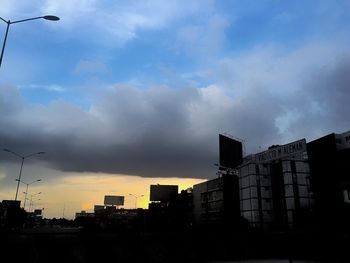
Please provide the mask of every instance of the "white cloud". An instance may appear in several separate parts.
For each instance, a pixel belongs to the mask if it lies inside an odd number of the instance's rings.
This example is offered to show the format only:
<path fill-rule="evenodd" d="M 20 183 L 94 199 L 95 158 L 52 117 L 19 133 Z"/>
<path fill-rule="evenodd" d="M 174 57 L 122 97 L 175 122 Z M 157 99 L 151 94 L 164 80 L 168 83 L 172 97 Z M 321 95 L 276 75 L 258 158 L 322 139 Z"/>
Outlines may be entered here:
<path fill-rule="evenodd" d="M 6 19 L 15 20 L 30 17 L 44 15 L 54 15 L 60 17 L 59 23 L 45 23 L 45 25 L 61 33 L 68 32 L 66 37 L 73 38 L 89 37 L 90 41 L 94 41 L 102 44 L 109 45 L 121 44 L 136 37 L 139 31 L 146 30 L 154 30 L 167 28 L 178 20 L 188 18 L 197 13 L 205 14 L 211 11 L 214 7 L 212 0 L 194 1 L 177 0 L 171 1 L 149 0 L 151 1 L 130 1 L 118 0 L 114 1 L 100 0 L 59 0 L 61 1 L 49 0 L 19 1 L 4 0 L 1 2 L 2 10 L 1 15 Z"/>
<path fill-rule="evenodd" d="M 19 89 L 35 89 L 51 91 L 56 92 L 64 92 L 65 90 L 66 89 L 61 86 L 56 84 L 44 85 L 31 84 L 27 85 L 21 85 L 20 84 Z"/>
<path fill-rule="evenodd" d="M 46 0 L 41 9 L 43 13 L 50 13 L 61 17 L 60 25 L 67 30 L 74 32 L 78 34 L 84 33 L 94 37 L 96 41 L 108 42 L 107 39 L 116 43 L 122 43 L 136 37 L 139 30 L 152 30 L 166 28 L 177 19 L 186 17 L 198 12 L 212 8 L 211 1 L 206 0 L 200 2 L 194 1 L 190 2 L 182 0 L 172 1 L 161 1 L 157 0 L 145 1 L 113 1 L 79 0 L 72 0 L 52 1 Z"/>
<path fill-rule="evenodd" d="M 203 23 L 200 24 L 196 23 L 191 25 L 187 25 L 179 29 L 177 34 L 178 36 L 179 43 L 175 44 L 177 45 L 181 44 L 181 47 L 175 47 L 175 49 L 184 50 L 187 54 L 194 55 L 207 59 L 211 59 L 211 55 L 217 55 L 223 51 L 223 47 L 225 42 L 226 31 L 230 23 L 225 17 L 217 15 L 210 15 L 207 17 L 203 18 Z"/>
<path fill-rule="evenodd" d="M 94 0 L 63 0 L 59 1 L 45 0 L 41 8 L 42 12 L 46 14 L 58 15 L 61 19 L 60 24 L 74 26 L 75 23 L 77 27 L 81 23 L 82 23 L 87 19 L 94 21 L 97 10 L 96 11 L 97 6 L 96 5 L 98 2 Z"/>
<path fill-rule="evenodd" d="M 1 16 L 6 20 L 16 20 L 23 19 L 34 16 L 38 16 L 42 15 L 34 12 L 38 12 L 39 8 L 36 8 L 41 5 L 43 1 L 41 0 L 26 1 L 24 0 L 17 1 L 7 0 L 2 0 L 1 3 Z"/>

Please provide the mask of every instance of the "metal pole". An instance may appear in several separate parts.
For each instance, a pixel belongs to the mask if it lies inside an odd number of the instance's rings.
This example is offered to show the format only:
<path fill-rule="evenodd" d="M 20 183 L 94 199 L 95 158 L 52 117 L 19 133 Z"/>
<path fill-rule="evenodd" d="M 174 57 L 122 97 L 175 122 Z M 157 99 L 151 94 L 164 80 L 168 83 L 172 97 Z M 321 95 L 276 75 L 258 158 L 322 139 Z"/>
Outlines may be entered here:
<path fill-rule="evenodd" d="M 21 181 L 21 177 L 24 160 L 24 157 L 21 157 L 22 159 L 20 171 L 18 182 L 16 191 L 15 200 L 17 200 L 18 193 L 20 181 Z"/>
<path fill-rule="evenodd" d="M 29 210 L 29 212 L 31 212 L 32 200 L 32 196 L 31 196 Z"/>
<path fill-rule="evenodd" d="M 29 184 L 25 184 L 27 185 L 26 190 L 25 196 L 24 207 L 23 207 L 25 211 L 26 202 L 27 198 L 28 188 Z"/>
<path fill-rule="evenodd" d="M 0 67 L 1 67 L 3 56 L 4 51 L 7 39 L 7 37 L 9 29 L 10 23 L 11 23 L 9 19 L 6 23 L 7 23 L 7 26 L 4 40 L 1 54 L 0 61 Z"/>
<path fill-rule="evenodd" d="M 62 214 L 62 218 L 66 217 L 65 216 L 65 203 L 64 201 L 63 213 Z"/>
<path fill-rule="evenodd" d="M 33 20 L 40 19 L 44 18 L 43 19 L 54 21 L 58 21 L 59 19 L 59 17 L 54 16 L 50 15 L 46 15 L 46 16 L 35 17 L 26 19 L 19 20 L 11 22 L 10 20 L 7 21 L 1 17 L 0 18 L 0 19 L 6 23 L 7 23 L 7 26 L 4 40 L 1 54 L 0 61 L 0 67 L 1 67 L 3 56 L 4 51 L 6 43 L 8 33 L 10 24 L 18 23 Z"/>

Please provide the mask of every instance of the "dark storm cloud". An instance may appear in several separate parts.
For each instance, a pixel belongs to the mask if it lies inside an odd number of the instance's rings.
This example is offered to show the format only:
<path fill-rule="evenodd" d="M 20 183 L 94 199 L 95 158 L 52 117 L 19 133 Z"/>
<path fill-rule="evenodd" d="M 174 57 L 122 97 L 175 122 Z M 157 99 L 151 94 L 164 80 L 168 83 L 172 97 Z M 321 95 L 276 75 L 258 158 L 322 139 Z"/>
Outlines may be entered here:
<path fill-rule="evenodd" d="M 225 64 L 226 83 L 199 88 L 173 89 L 169 87 L 155 87 L 143 90 L 124 85 L 117 85 L 102 90 L 94 100 L 89 111 L 85 111 L 78 107 L 62 100 L 54 101 L 46 106 L 26 104 L 17 89 L 10 86 L 1 86 L 0 91 L 1 114 L 0 119 L 0 140 L 2 148 L 9 148 L 24 155 L 38 151 L 44 151 L 48 153 L 38 157 L 46 162 L 49 166 L 62 171 L 97 172 L 137 175 L 148 177 L 185 177 L 208 178 L 215 176 L 214 163 L 218 162 L 218 133 L 226 132 L 245 141 L 245 153 L 253 153 L 272 144 L 283 143 L 302 138 L 310 139 L 332 132 L 342 132 L 350 128 L 350 122 L 347 114 L 350 110 L 349 97 L 350 55 L 345 53 L 331 59 L 324 58 L 321 64 L 306 59 L 305 54 L 318 58 L 309 50 L 302 50 L 276 60 L 271 56 L 264 54 L 265 59 L 261 62 L 261 54 L 255 55 L 254 59 L 244 58 L 244 63 L 240 61 L 230 61 Z M 3 151 L 0 158 L 4 161 L 19 161 Z M 227 87 L 230 82 L 233 87 Z"/>
<path fill-rule="evenodd" d="M 213 86 L 201 89 L 189 88 L 176 90 L 164 87 L 140 90 L 127 86 L 116 86 L 107 90 L 96 99 L 88 113 L 75 106 L 62 101 L 53 102 L 48 107 L 24 105 L 11 103 L 6 107 L 7 116 L 2 115 L 2 124 L 1 135 L 2 146 L 24 154 L 45 150 L 46 155 L 37 157 L 47 161 L 51 166 L 64 171 L 85 171 L 132 174 L 144 176 L 163 177 L 175 176 L 180 177 L 200 177 L 205 178 L 215 176 L 214 163 L 218 162 L 218 133 L 235 131 L 246 136 L 251 133 L 273 132 L 273 115 L 267 116 L 273 111 L 265 99 L 257 103 L 253 96 L 266 97 L 271 96 L 262 91 L 250 96 L 240 98 L 237 103 L 226 95 L 219 87 Z M 2 88 L 1 98 L 5 101 L 21 101 L 20 96 L 13 87 Z M 7 90 L 17 95 L 9 98 Z M 14 159 L 10 156 L 1 155 L 9 161 Z M 268 112 L 266 116 L 261 115 L 263 111 Z M 262 116 L 265 120 L 261 121 Z"/>
<path fill-rule="evenodd" d="M 205 177 L 209 175 L 207 170 L 216 160 L 216 142 L 204 141 L 194 136 L 187 115 L 192 102 L 200 100 L 200 95 L 196 89 L 185 89 L 177 91 L 166 88 L 160 88 L 141 91 L 130 87 L 116 86 L 99 97 L 89 112 L 85 112 L 79 108 L 62 101 L 54 102 L 46 107 L 40 106 L 16 105 L 10 101 L 20 101 L 20 97 L 13 87 L 2 88 L 1 99 L 5 101 L 1 121 L 1 142 L 3 148 L 9 148 L 24 155 L 40 150 L 48 153 L 44 156 L 39 156 L 56 168 L 65 171 L 87 171 L 132 174 L 146 176 L 154 176 Z M 13 159 L 6 154 L 2 154 L 2 158 Z"/>

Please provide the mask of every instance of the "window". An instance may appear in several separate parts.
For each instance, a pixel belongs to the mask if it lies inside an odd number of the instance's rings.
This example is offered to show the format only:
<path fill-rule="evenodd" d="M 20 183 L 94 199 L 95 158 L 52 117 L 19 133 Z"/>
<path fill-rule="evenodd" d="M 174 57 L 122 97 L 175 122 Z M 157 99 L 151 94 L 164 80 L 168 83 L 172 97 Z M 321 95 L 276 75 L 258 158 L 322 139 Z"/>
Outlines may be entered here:
<path fill-rule="evenodd" d="M 294 175 L 296 172 L 296 164 L 294 160 L 292 160 L 291 163 L 291 171 Z"/>

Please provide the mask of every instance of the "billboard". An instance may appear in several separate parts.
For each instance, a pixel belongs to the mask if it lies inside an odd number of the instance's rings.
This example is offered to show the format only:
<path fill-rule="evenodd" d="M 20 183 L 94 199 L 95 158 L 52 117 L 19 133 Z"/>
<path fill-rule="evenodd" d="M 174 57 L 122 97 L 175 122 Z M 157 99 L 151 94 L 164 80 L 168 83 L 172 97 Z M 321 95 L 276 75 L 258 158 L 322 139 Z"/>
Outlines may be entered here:
<path fill-rule="evenodd" d="M 34 215 L 38 215 L 38 216 L 42 215 L 42 209 L 35 209 L 34 211 Z"/>
<path fill-rule="evenodd" d="M 156 184 L 158 185 L 150 185 L 150 201 L 161 201 L 165 202 L 168 201 L 177 196 L 178 192 L 178 186 L 176 185 L 162 185 Z"/>
<path fill-rule="evenodd" d="M 242 143 L 236 140 L 221 134 L 219 134 L 219 150 L 220 166 L 224 167 L 233 168 L 234 168 L 239 165 L 243 162 L 243 158 Z"/>
<path fill-rule="evenodd" d="M 302 159 L 303 157 L 303 153 L 307 152 L 306 145 L 306 140 L 304 139 L 300 139 L 302 140 L 295 141 L 288 144 L 276 146 L 266 151 L 259 153 L 255 155 L 255 161 L 258 163 L 268 162 L 271 161 L 284 158 L 295 158 Z"/>
<path fill-rule="evenodd" d="M 105 208 L 105 206 L 103 205 L 94 205 L 94 212 L 104 210 Z"/>
<path fill-rule="evenodd" d="M 104 198 L 104 205 L 110 205 L 115 206 L 124 205 L 124 196 L 119 196 L 105 195 Z"/>
<path fill-rule="evenodd" d="M 21 201 L 13 200 L 3 200 L 2 203 L 3 207 L 8 208 L 20 208 L 20 205 Z"/>

